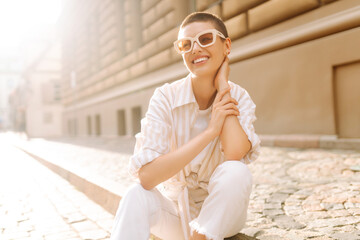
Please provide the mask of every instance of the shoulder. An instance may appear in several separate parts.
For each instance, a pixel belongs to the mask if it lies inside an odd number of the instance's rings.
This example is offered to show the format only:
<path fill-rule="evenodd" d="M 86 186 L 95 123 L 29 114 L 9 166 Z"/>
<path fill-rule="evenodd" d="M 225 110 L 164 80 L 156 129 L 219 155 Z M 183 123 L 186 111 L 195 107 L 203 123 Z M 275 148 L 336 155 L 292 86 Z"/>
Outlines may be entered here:
<path fill-rule="evenodd" d="M 230 92 L 232 97 L 236 98 L 249 97 L 250 97 L 248 93 L 244 88 L 237 84 L 233 82 L 229 81 L 228 82 L 231 88 Z"/>
<path fill-rule="evenodd" d="M 183 78 L 181 79 L 180 79 L 170 83 L 166 83 L 156 89 L 155 91 L 159 91 L 165 95 L 169 96 L 170 95 L 174 94 L 183 87 L 184 83 L 186 79 L 187 78 Z"/>
<path fill-rule="evenodd" d="M 159 87 L 157 87 L 154 91 L 152 98 L 151 96 L 150 104 L 155 101 L 155 102 L 159 102 L 159 101 L 170 105 L 171 106 L 173 105 L 177 95 L 179 94 L 179 92 L 183 91 L 184 85 L 186 78 L 181 78 L 183 79 L 180 79 L 170 83 L 166 83 Z"/>
<path fill-rule="evenodd" d="M 181 79 L 180 79 L 170 83 L 166 83 L 159 87 L 155 89 L 153 98 L 154 97 L 157 97 L 156 96 L 165 98 L 169 100 L 172 104 L 177 95 L 178 95 L 184 92 L 186 88 L 186 77 Z"/>

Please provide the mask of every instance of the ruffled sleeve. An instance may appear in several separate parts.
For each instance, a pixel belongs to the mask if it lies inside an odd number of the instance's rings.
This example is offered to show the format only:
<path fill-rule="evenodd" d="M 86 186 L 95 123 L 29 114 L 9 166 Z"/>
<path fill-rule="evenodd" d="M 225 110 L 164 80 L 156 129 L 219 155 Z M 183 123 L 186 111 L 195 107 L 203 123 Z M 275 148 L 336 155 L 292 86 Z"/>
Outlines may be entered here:
<path fill-rule="evenodd" d="M 238 118 L 240 124 L 247 136 L 252 145 L 250 150 L 243 159 L 244 162 L 248 164 L 256 160 L 260 154 L 260 139 L 256 133 L 253 124 L 256 119 L 255 112 L 256 106 L 249 95 L 247 91 L 239 86 L 231 82 L 231 93 L 232 97 L 238 101 L 238 107 L 240 114 L 237 118 Z"/>
<path fill-rule="evenodd" d="M 168 101 L 159 88 L 155 90 L 155 91 L 150 101 L 148 110 L 145 117 L 141 121 L 141 132 L 136 134 L 136 142 L 134 150 L 134 154 L 131 156 L 129 164 L 129 173 L 134 177 L 138 177 L 138 172 L 141 167 L 146 164 L 152 161 L 158 157 L 167 153 L 170 151 L 171 142 L 171 128 L 169 116 L 171 115 L 171 110 L 169 106 Z"/>

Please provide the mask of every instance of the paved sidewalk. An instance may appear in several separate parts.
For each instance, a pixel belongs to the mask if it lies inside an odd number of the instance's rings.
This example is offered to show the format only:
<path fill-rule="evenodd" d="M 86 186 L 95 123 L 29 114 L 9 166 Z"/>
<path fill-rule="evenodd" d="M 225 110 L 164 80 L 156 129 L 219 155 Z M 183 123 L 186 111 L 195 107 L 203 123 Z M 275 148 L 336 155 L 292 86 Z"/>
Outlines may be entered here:
<path fill-rule="evenodd" d="M 0 240 L 18 240 L 22 239 L 41 240 L 55 240 L 108 239 L 111 229 L 113 216 L 76 189 L 65 180 L 48 169 L 22 151 L 8 144 L 4 138 L 0 138 L 0 147 L 1 151 L 0 164 Z"/>
<path fill-rule="evenodd" d="M 331 239 L 360 239 L 360 173 L 357 168 L 360 164 L 360 152 L 351 150 L 336 150 L 263 147 L 260 158 L 250 165 L 254 181 L 254 185 L 250 203 L 247 227 L 241 232 L 261 240 L 304 239 L 322 240 Z M 21 140 L 16 136 L 8 134 L 7 139 L 19 147 L 78 175 L 91 182 L 98 182 L 102 186 L 121 196 L 122 192 L 134 181 L 128 177 L 126 168 L 131 151 L 124 153 L 124 149 L 133 148 L 134 139 L 102 139 L 82 138 L 71 139 L 67 138 L 47 140 L 41 139 Z"/>

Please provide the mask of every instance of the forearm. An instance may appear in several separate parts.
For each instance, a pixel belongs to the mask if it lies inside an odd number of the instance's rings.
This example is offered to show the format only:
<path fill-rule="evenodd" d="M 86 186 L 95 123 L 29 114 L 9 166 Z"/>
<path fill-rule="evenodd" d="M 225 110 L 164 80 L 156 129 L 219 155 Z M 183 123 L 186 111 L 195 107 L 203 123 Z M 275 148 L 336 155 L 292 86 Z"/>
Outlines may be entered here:
<path fill-rule="evenodd" d="M 181 170 L 197 156 L 216 136 L 210 130 L 206 130 L 200 134 L 181 147 L 174 151 L 167 154 L 161 156 L 157 158 L 151 162 L 143 166 L 139 171 L 139 177 L 141 185 L 146 189 L 149 190 L 153 188 L 157 185 L 173 176 Z"/>
<path fill-rule="evenodd" d="M 224 154 L 227 160 L 241 160 L 247 153 L 251 149 L 251 144 L 245 132 L 241 126 L 239 122 L 237 117 L 233 115 L 227 116 L 224 122 L 222 130 L 220 136 L 220 140 L 223 148 Z M 229 87 L 228 82 L 219 83 L 219 87 L 218 92 L 225 88 Z M 230 93 L 227 93 L 223 98 L 231 98 Z"/>

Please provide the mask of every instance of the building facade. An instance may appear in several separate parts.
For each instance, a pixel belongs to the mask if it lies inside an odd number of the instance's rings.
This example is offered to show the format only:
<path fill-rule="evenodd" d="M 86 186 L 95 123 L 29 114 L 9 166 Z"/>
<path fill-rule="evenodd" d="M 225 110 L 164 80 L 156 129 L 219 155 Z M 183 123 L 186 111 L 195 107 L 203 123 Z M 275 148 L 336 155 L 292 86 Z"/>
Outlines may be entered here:
<path fill-rule="evenodd" d="M 61 87 L 61 45 L 59 41 L 55 41 L 48 44 L 23 72 L 23 80 L 18 86 L 14 95 L 11 99 L 12 104 L 15 111 L 16 118 L 20 125 L 24 125 L 24 130 L 29 137 L 58 137 L 63 135 L 62 124 L 62 116 Z"/>
<path fill-rule="evenodd" d="M 64 109 L 63 122 L 64 133 L 68 135 L 113 137 L 127 135 L 133 135 L 140 131 L 140 119 L 145 115 L 149 100 L 155 88 L 167 82 L 171 82 L 187 75 L 181 56 L 177 55 L 172 44 L 177 38 L 178 28 L 185 16 L 194 11 L 205 11 L 215 13 L 224 20 L 232 40 L 230 80 L 247 89 L 257 107 L 255 128 L 259 134 L 268 135 L 291 134 L 331 135 L 341 138 L 360 138 L 360 108 L 356 107 L 360 101 L 360 0 L 189 0 L 183 1 L 167 0 L 78 0 L 66 2 L 61 22 L 63 27 L 61 92 Z"/>

